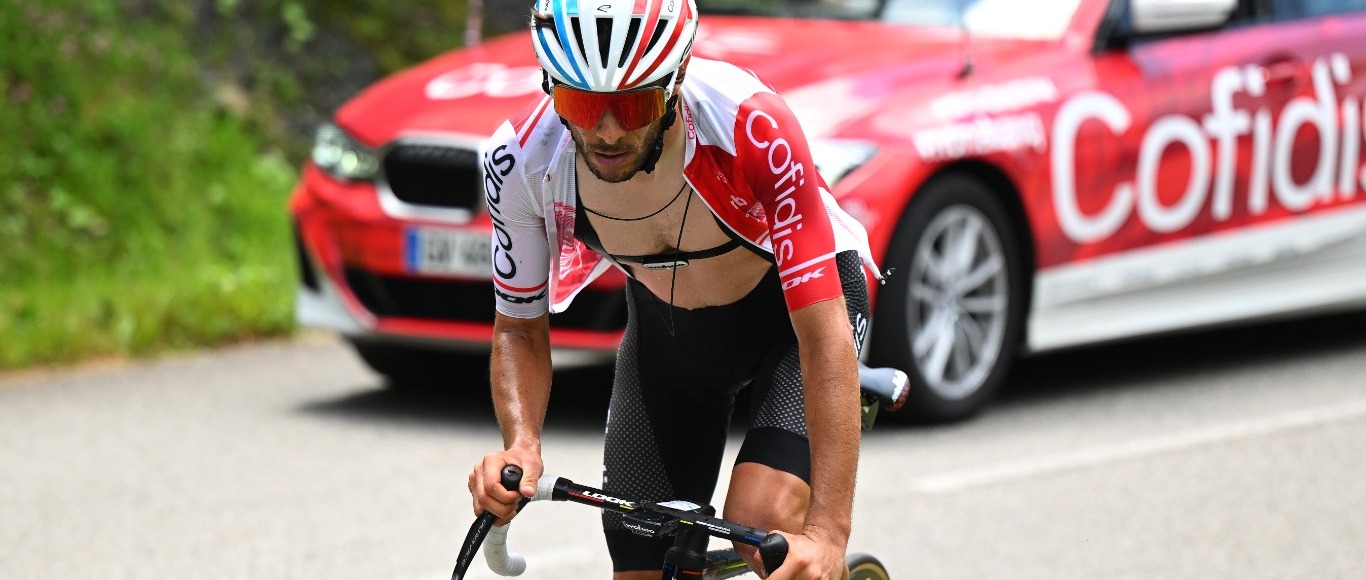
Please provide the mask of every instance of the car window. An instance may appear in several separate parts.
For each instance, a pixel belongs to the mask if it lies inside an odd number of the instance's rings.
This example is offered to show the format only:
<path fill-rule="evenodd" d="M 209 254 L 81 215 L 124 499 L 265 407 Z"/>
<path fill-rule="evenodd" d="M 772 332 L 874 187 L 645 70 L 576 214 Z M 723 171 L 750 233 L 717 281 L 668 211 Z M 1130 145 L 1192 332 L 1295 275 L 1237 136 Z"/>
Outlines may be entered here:
<path fill-rule="evenodd" d="M 698 0 L 698 8 L 702 13 L 829 19 L 877 20 L 898 24 L 966 28 L 971 34 L 979 36 L 1048 40 L 1060 38 L 1067 31 L 1081 0 L 768 0 Z"/>
<path fill-rule="evenodd" d="M 1272 5 L 1276 20 L 1289 20 L 1331 15 L 1349 12 L 1366 10 L 1366 0 L 1273 0 Z"/>
<path fill-rule="evenodd" d="M 971 34 L 983 36 L 1046 40 L 1059 38 L 1066 32 L 1081 0 L 1043 0 L 1026 2 L 1018 0 L 887 0 L 882 14 L 883 20 L 894 23 L 939 26 L 965 27 Z"/>
<path fill-rule="evenodd" d="M 697 0 L 698 10 L 704 14 L 720 14 L 777 17 L 811 18 L 815 19 L 876 20 L 879 15 L 880 0 Z"/>
<path fill-rule="evenodd" d="M 1103 33 L 1098 40 L 1099 50 L 1123 49 L 1129 46 L 1171 39 L 1194 34 L 1204 34 L 1221 30 L 1228 30 L 1273 21 L 1268 4 L 1272 0 L 1239 0 L 1236 6 L 1226 22 L 1221 26 L 1213 30 L 1207 29 L 1178 31 L 1152 34 L 1138 34 L 1134 32 L 1129 2 L 1117 0 L 1112 6 L 1115 16 L 1112 27 L 1103 29 Z"/>

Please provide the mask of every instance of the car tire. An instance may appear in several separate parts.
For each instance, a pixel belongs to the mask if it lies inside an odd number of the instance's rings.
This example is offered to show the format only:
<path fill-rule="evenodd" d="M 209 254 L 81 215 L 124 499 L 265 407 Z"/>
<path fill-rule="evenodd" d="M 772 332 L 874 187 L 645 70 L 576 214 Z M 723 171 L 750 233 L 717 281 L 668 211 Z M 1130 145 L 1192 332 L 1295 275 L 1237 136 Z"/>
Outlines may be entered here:
<path fill-rule="evenodd" d="M 386 378 L 389 386 L 397 388 L 436 386 L 457 386 L 472 382 L 479 383 L 474 387 L 488 389 L 489 367 L 489 358 L 487 354 L 476 354 L 432 347 L 355 339 L 347 339 L 363 363 Z"/>
<path fill-rule="evenodd" d="M 912 198 L 899 223 L 883 266 L 894 270 L 879 293 L 870 358 L 875 364 L 900 368 L 909 374 L 911 385 L 908 400 L 900 412 L 891 415 L 892 420 L 925 423 L 960 421 L 980 412 L 1004 379 L 1021 343 L 1023 318 L 1027 307 L 1025 250 L 1004 200 L 986 182 L 967 173 L 952 173 L 934 179 Z"/>

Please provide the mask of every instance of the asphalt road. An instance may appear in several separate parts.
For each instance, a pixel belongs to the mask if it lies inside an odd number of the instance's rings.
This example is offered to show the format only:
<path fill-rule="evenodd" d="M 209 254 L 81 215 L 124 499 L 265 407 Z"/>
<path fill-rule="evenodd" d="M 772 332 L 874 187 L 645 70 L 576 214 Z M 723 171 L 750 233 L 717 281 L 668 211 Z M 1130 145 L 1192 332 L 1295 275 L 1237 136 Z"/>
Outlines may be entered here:
<path fill-rule="evenodd" d="M 898 578 L 1364 578 L 1366 572 L 1366 315 L 1350 315 L 1076 351 L 1025 361 L 990 412 L 966 424 L 929 428 L 882 424 L 864 438 L 852 547 L 879 555 Z M 481 376 L 449 376 L 447 389 L 389 389 L 334 340 L 316 337 L 136 363 L 0 377 L 0 579 L 109 578 L 317 578 L 398 579 L 447 577 L 471 516 L 464 478 L 478 457 L 499 443 Z M 609 569 L 594 513 L 573 504 L 534 504 L 513 529 L 512 543 L 532 560 L 528 578 L 605 578 Z M 589 367 L 559 371 L 544 453 L 552 471 L 588 483 L 596 481 L 608 369 Z M 473 577 L 492 578 L 479 562 Z"/>

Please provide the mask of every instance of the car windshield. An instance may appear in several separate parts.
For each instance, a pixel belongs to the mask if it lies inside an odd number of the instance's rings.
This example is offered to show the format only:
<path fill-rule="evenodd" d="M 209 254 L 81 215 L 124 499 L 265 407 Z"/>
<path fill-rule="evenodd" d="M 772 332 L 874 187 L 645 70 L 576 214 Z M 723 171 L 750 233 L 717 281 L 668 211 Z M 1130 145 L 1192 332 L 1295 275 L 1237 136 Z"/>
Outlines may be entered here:
<path fill-rule="evenodd" d="M 972 35 L 981 36 L 1047 40 L 1060 38 L 1068 27 L 1081 0 L 821 0 L 697 0 L 702 13 L 849 20 L 877 20 L 891 23 L 966 28 Z"/>

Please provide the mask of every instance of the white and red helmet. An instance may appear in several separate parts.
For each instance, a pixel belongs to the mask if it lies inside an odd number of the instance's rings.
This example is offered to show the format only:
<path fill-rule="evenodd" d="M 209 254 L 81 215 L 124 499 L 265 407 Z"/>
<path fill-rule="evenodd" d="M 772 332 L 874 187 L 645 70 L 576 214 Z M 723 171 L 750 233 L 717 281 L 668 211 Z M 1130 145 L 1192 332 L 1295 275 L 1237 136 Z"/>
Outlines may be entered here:
<path fill-rule="evenodd" d="M 687 58 L 697 30 L 697 11 L 695 0 L 537 0 L 537 10 L 553 19 L 553 26 L 532 27 L 534 49 L 542 67 L 555 81 L 578 89 L 597 92 L 613 92 L 634 89 L 673 75 Z M 666 90 L 672 91 L 672 80 Z"/>

